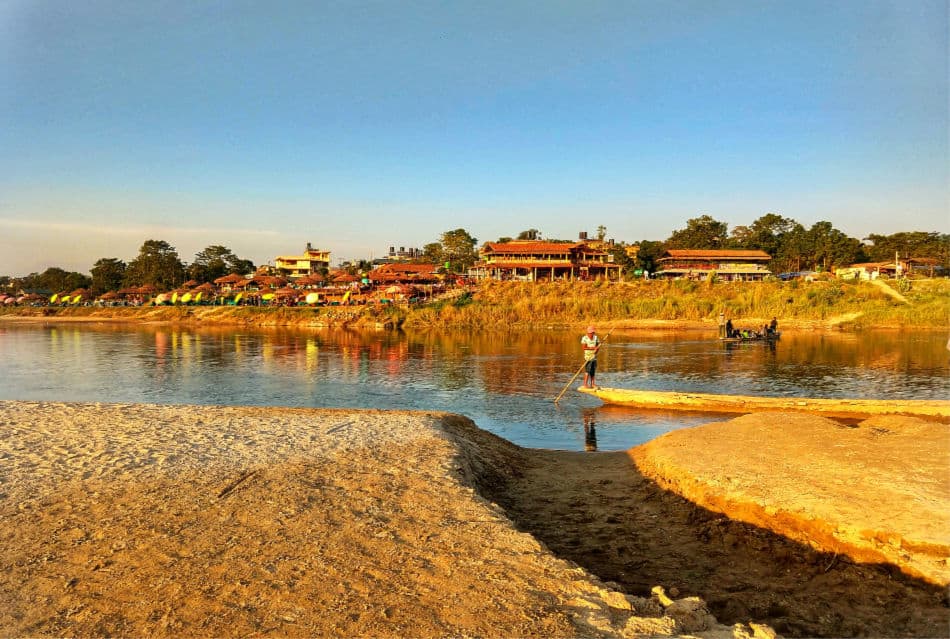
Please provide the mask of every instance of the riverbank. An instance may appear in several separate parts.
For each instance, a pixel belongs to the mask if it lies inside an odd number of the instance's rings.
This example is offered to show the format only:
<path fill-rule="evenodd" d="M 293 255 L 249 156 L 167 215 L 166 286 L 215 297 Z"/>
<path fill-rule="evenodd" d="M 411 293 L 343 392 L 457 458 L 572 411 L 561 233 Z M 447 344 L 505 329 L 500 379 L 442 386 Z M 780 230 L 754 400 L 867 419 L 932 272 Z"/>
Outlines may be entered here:
<path fill-rule="evenodd" d="M 858 564 L 700 509 L 658 485 L 625 453 L 573 453 L 518 448 L 455 415 L 421 412 L 1 402 L 0 630 L 4 636 L 401 636 L 598 637 L 664 636 L 770 637 L 765 621 L 789 636 L 940 635 L 949 623 L 944 593 L 886 567 Z M 667 608 L 651 590 L 662 585 L 676 602 Z M 807 449 L 800 456 L 783 453 L 786 465 L 801 463 Z M 845 485 L 830 499 L 848 499 Z M 743 456 L 732 449 L 727 454 L 741 465 Z"/>
<path fill-rule="evenodd" d="M 875 328 L 947 330 L 950 325 L 950 280 L 919 280 L 903 296 L 904 302 L 885 292 L 886 283 L 828 281 L 808 282 L 748 282 L 708 284 L 690 281 L 605 283 L 601 282 L 562 282 L 546 283 L 484 282 L 472 294 L 420 305 L 374 305 L 311 307 L 199 306 L 87 307 L 65 306 L 23 307 L 0 307 L 0 321 L 19 319 L 65 322 L 96 321 L 158 322 L 197 325 L 275 326 L 309 328 L 347 327 L 365 329 L 403 328 L 413 330 L 461 328 L 474 330 L 523 329 L 575 329 L 593 322 L 603 329 L 716 330 L 720 310 L 739 327 L 756 329 L 776 317 L 782 330 L 854 330 Z"/>

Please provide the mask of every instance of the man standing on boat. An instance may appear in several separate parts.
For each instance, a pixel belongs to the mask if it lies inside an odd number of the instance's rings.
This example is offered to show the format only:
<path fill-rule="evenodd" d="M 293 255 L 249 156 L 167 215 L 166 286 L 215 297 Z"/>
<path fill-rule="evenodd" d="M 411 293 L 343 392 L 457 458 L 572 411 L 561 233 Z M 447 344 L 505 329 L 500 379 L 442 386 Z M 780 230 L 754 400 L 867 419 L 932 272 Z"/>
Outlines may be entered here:
<path fill-rule="evenodd" d="M 584 350 L 585 370 L 584 386 L 588 388 L 596 388 L 595 383 L 595 378 L 597 363 L 596 357 L 601 341 L 595 332 L 595 329 L 592 325 L 587 327 L 587 332 L 581 339 L 581 343 Z"/>

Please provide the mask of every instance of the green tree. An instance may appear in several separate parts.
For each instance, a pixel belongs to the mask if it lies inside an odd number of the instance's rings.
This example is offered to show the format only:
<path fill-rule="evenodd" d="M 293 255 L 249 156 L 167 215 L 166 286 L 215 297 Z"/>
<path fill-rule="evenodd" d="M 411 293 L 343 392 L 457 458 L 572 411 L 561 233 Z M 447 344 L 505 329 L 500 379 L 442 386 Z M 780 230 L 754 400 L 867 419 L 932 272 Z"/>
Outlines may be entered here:
<path fill-rule="evenodd" d="M 708 215 L 702 215 L 701 217 L 688 220 L 686 229 L 675 230 L 666 242 L 667 248 L 674 249 L 718 249 L 723 247 L 726 241 L 728 232 L 728 224 L 720 222 Z"/>
<path fill-rule="evenodd" d="M 199 282 L 211 282 L 218 278 L 231 273 L 245 274 L 252 273 L 255 269 L 253 262 L 238 258 L 229 248 L 219 245 L 212 245 L 195 255 L 195 261 L 187 267 L 188 277 Z"/>
<path fill-rule="evenodd" d="M 865 259 L 862 246 L 860 241 L 845 234 L 826 221 L 818 221 L 806 233 L 805 240 L 808 262 L 814 269 L 828 271 L 837 266 L 845 266 Z"/>
<path fill-rule="evenodd" d="M 477 261 L 477 253 L 475 249 L 478 240 L 463 229 L 459 229 L 444 232 L 441 237 L 442 257 L 444 262 L 449 262 L 451 270 L 458 273 L 464 273 Z"/>
<path fill-rule="evenodd" d="M 607 227 L 603 225 L 599 225 L 597 228 L 597 240 L 602 242 L 606 236 Z"/>
<path fill-rule="evenodd" d="M 77 289 L 89 287 L 91 282 L 89 277 L 77 272 L 68 272 L 58 267 L 49 267 L 42 274 L 32 273 L 20 280 L 20 287 L 26 290 L 33 290 L 53 292 L 67 292 Z"/>
<path fill-rule="evenodd" d="M 115 291 L 121 288 L 127 267 L 126 263 L 116 258 L 100 258 L 95 264 L 91 270 L 92 277 L 90 291 L 93 295 L 100 295 L 108 291 Z"/>
<path fill-rule="evenodd" d="M 886 261 L 893 260 L 897 254 L 904 259 L 910 257 L 935 259 L 946 268 L 950 268 L 950 235 L 936 232 L 928 232 L 915 231 L 911 232 L 900 232 L 889 235 L 871 234 L 866 239 L 873 243 L 865 248 L 871 261 Z"/>
<path fill-rule="evenodd" d="M 657 261 L 666 249 L 663 242 L 644 240 L 637 243 L 639 249 L 636 261 L 636 266 L 651 273 L 655 273 L 657 269 Z"/>
<path fill-rule="evenodd" d="M 152 285 L 161 290 L 168 290 L 179 285 L 184 281 L 185 269 L 175 248 L 164 241 L 158 240 L 147 240 L 140 249 L 139 255 L 128 264 L 124 280 L 126 286 Z"/>
<path fill-rule="evenodd" d="M 512 237 L 504 236 L 505 237 L 500 237 L 497 241 L 497 243 L 508 243 L 514 240 L 513 239 Z"/>
<path fill-rule="evenodd" d="M 423 246 L 423 256 L 426 262 L 440 265 L 444 262 L 443 257 L 443 248 L 441 242 L 432 242 Z"/>

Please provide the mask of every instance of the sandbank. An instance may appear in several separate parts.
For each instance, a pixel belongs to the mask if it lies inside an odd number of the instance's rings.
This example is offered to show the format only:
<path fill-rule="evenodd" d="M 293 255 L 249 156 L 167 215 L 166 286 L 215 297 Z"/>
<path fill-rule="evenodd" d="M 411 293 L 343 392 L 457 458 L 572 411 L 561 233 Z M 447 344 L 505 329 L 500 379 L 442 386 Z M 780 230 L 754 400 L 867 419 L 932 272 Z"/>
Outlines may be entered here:
<path fill-rule="evenodd" d="M 904 574 L 890 564 L 865 564 L 695 505 L 637 466 L 642 453 L 526 450 L 479 429 L 467 418 L 439 412 L 0 402 L 0 636 L 619 637 L 688 635 L 701 637 L 772 637 L 770 625 L 788 636 L 941 636 L 950 622 L 945 590 Z M 706 437 L 701 428 L 683 434 L 676 444 L 694 450 L 693 456 L 737 457 L 737 465 L 748 446 L 696 455 L 690 433 Z M 654 464 L 678 458 L 655 452 Z M 660 585 L 673 602 L 651 592 Z"/>
<path fill-rule="evenodd" d="M 0 636 L 204 636 L 487 637 L 660 636 L 688 632 L 711 637 L 752 636 L 752 626 L 730 628 L 717 624 L 698 600 L 685 599 L 666 609 L 655 599 L 626 596 L 569 561 L 556 557 L 532 536 L 518 530 L 499 507 L 481 497 L 474 487 L 492 475 L 485 458 L 504 454 L 513 446 L 480 430 L 465 418 L 439 413 L 18 402 L 0 402 Z"/>

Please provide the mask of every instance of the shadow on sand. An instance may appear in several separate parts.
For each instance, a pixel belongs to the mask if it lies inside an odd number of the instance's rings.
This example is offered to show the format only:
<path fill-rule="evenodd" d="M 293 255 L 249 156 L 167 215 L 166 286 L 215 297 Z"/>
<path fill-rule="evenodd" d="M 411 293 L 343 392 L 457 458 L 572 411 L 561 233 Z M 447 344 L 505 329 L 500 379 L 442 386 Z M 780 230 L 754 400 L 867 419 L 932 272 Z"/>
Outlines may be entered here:
<path fill-rule="evenodd" d="M 950 615 L 946 590 L 905 575 L 892 565 L 854 563 L 845 556 L 819 552 L 781 536 L 704 509 L 660 487 L 640 473 L 626 452 L 574 452 L 524 449 L 492 443 L 477 450 L 483 461 L 477 488 L 483 496 L 501 505 L 520 529 L 535 536 L 559 557 L 570 560 L 629 594 L 649 597 L 651 586 L 662 585 L 676 597 L 701 596 L 722 624 L 765 622 L 783 635 L 794 637 L 909 636 L 923 637 L 946 636 Z M 492 435 L 482 432 L 482 436 L 466 436 L 474 444 Z"/>

